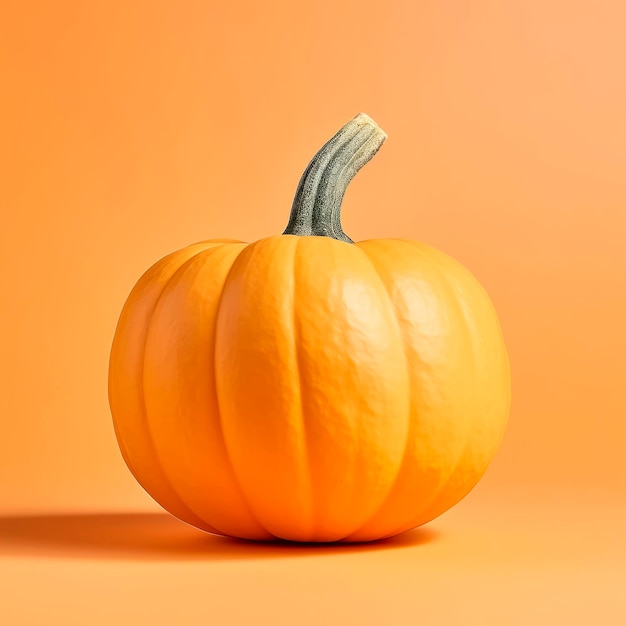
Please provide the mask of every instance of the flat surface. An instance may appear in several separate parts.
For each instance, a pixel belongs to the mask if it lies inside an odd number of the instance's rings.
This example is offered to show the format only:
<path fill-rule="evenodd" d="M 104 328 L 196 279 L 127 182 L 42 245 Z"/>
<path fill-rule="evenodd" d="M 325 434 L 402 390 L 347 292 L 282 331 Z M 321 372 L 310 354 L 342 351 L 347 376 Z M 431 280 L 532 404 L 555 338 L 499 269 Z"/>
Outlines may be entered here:
<path fill-rule="evenodd" d="M 515 502 L 512 496 L 486 500 L 481 492 L 472 494 L 457 507 L 425 527 L 384 542 L 351 546 L 311 546 L 256 544 L 208 536 L 153 508 L 137 512 L 77 512 L 70 514 L 3 516 L 0 520 L 0 617 L 5 624 L 204 624 L 453 624 L 582 624 L 623 625 L 626 621 L 626 507 L 618 505 L 610 494 L 535 493 Z"/>

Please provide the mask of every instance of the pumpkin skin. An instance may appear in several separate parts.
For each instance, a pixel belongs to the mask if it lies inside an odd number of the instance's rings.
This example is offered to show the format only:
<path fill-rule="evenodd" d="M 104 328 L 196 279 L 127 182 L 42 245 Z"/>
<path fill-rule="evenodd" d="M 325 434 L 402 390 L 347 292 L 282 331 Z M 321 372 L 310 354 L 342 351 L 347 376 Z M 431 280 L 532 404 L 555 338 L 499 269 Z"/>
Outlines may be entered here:
<path fill-rule="evenodd" d="M 109 398 L 117 438 L 127 466 L 147 492 L 173 515 L 201 529 L 219 534 L 257 540 L 280 539 L 309 542 L 368 541 L 399 534 L 434 519 L 465 496 L 480 479 L 500 444 L 508 417 L 510 398 L 509 362 L 498 319 L 487 294 L 471 273 L 451 257 L 423 243 L 400 239 L 381 239 L 350 243 L 330 237 L 283 234 L 249 244 L 232 240 L 210 240 L 191 245 L 160 260 L 140 278 L 124 306 L 113 341 L 109 372 Z"/>

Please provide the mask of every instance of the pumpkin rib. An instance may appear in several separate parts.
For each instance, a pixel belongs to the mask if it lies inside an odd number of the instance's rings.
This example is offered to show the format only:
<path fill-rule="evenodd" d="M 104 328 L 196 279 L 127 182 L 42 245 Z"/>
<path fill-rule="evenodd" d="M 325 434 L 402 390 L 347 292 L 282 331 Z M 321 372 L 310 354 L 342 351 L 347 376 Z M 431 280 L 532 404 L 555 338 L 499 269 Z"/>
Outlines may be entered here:
<path fill-rule="evenodd" d="M 217 379 L 217 367 L 215 360 L 217 353 L 217 330 L 225 291 L 234 269 L 240 256 L 248 247 L 242 249 L 234 259 L 232 264 L 225 278 L 217 300 L 215 320 L 213 329 L 214 337 L 214 349 L 213 354 L 214 364 L 213 371 L 217 410 L 217 420 L 221 437 L 221 442 L 224 448 L 226 461 L 233 478 L 233 482 L 239 491 L 242 501 L 245 505 L 252 519 L 267 535 L 271 539 L 277 537 L 262 524 L 247 497 L 245 491 L 242 486 L 229 451 L 224 431 L 224 426 L 222 414 L 218 380 Z"/>
<path fill-rule="evenodd" d="M 198 254 L 181 267 L 165 288 L 153 315 L 147 347 L 150 358 L 149 379 L 144 372 L 144 382 L 150 385 L 147 390 L 158 394 L 162 383 L 164 392 L 160 402 L 151 405 L 153 412 L 152 421 L 156 447 L 165 459 L 169 460 L 168 475 L 170 482 L 187 506 L 199 517 L 225 535 L 238 535 L 247 531 L 257 537 L 266 535 L 249 514 L 247 505 L 225 461 L 227 455 L 223 446 L 219 445 L 217 406 L 215 391 L 210 382 L 212 353 L 216 330 L 211 322 L 217 314 L 215 297 L 223 286 L 223 280 L 240 250 L 247 246 L 243 243 L 224 246 L 214 246 Z M 172 323 L 177 324 L 169 341 L 177 343 L 193 333 L 197 340 L 196 347 L 188 344 L 189 348 L 202 351 L 200 360 L 191 359 L 187 373 L 175 365 L 171 367 L 155 360 L 164 345 L 160 339 Z M 180 419 L 180 434 L 187 433 L 176 445 L 187 459 L 183 466 L 171 454 L 173 436 L 176 443 L 176 433 L 172 430 L 175 419 Z M 177 416 L 176 399 L 183 399 L 190 392 L 197 401 L 192 411 L 184 411 Z M 222 503 L 218 508 L 210 507 L 197 495 L 202 492 L 208 493 Z M 197 424 L 202 445 L 189 430 L 189 425 L 197 420 L 204 425 Z M 186 361 L 187 350 L 173 352 L 171 356 L 175 363 L 180 359 Z M 179 308 L 180 300 L 188 291 L 200 291 Z M 162 366 L 166 368 L 165 376 L 169 383 L 160 380 Z M 177 309 L 183 312 L 179 326 L 176 322 Z M 212 451 L 207 460 L 208 449 Z M 200 452 L 199 443 L 205 452 Z"/>
<path fill-rule="evenodd" d="M 217 369 L 215 363 L 217 336 L 217 328 L 222 298 L 224 291 L 236 262 L 243 251 L 248 247 L 246 244 L 233 259 L 230 267 L 224 278 L 215 309 L 216 310 L 212 332 L 213 336 L 213 387 L 215 395 L 215 403 L 217 408 L 216 421 L 220 435 L 220 444 L 223 450 L 227 465 L 228 471 L 232 477 L 233 486 L 237 489 L 241 501 L 251 520 L 265 536 L 257 539 L 265 540 L 274 538 L 274 535 L 267 530 L 259 520 L 253 510 L 244 492 L 239 480 L 231 459 L 229 453 L 225 438 L 220 407 L 217 380 Z"/>
<path fill-rule="evenodd" d="M 477 355 L 479 352 L 476 339 L 476 321 L 473 317 L 461 298 L 455 297 L 454 300 L 460 313 L 468 339 L 468 344 L 472 354 L 472 359 L 475 364 L 478 360 Z M 466 485 L 464 494 L 459 498 L 450 504 L 447 508 L 449 508 L 466 496 L 478 482 L 486 469 L 488 462 L 475 475 L 474 479 Z M 487 292 L 480 283 L 463 265 L 459 263 L 461 270 L 471 277 L 481 293 L 491 304 Z M 439 250 L 433 256 L 435 265 L 441 268 L 441 272 L 445 274 L 445 267 L 442 261 L 444 257 Z M 447 274 L 446 280 L 446 284 L 450 286 L 451 292 L 456 293 L 453 285 L 456 280 L 456 278 Z M 470 437 L 469 436 L 467 445 L 464 447 L 463 452 L 455 468 L 459 466 L 468 453 Z M 477 383 L 476 376 L 477 368 L 472 368 L 471 372 L 475 388 Z M 504 428 L 501 428 L 502 432 L 495 444 L 495 449 L 499 448 L 503 434 Z M 496 316 L 494 316 L 494 321 L 499 324 Z M 449 260 L 453 257 L 447 257 Z M 442 496 L 440 493 L 438 499 Z"/>
<path fill-rule="evenodd" d="M 405 524 L 399 527 L 390 534 L 385 536 L 392 536 L 424 524 L 445 511 L 448 507 L 443 510 L 439 510 L 432 516 L 426 511 L 432 511 L 434 505 L 438 500 L 460 465 L 467 451 L 470 439 L 468 436 L 459 453 L 457 460 L 453 463 L 446 479 L 441 482 L 439 486 L 427 501 L 423 505 L 419 513 L 414 516 L 412 521 Z M 453 304 L 454 308 L 459 315 L 459 319 L 463 320 L 463 332 L 467 340 L 473 356 L 476 353 L 472 342 L 464 313 L 455 297 L 448 299 Z M 441 277 L 441 283 L 449 293 L 454 294 L 450 286 L 446 275 L 439 264 L 433 263 L 436 273 Z M 419 250 L 423 254 L 423 247 L 421 244 L 415 245 L 408 241 L 402 240 L 397 240 Z M 458 502 L 461 498 L 455 498 L 454 502 Z M 429 256 L 429 261 L 433 260 Z"/>
<path fill-rule="evenodd" d="M 396 486 L 405 464 L 408 451 L 408 446 L 411 433 L 413 407 L 410 386 L 407 386 L 408 399 L 407 406 L 407 420 L 408 424 L 406 434 L 405 444 L 403 448 L 402 459 L 398 466 L 394 480 L 390 485 L 387 495 L 379 504 L 377 508 L 364 523 L 360 524 L 358 528 L 352 531 L 338 541 L 351 541 L 351 537 L 361 532 L 366 528 L 380 515 L 390 498 Z M 406 334 L 398 317 L 397 311 L 387 285 L 376 265 L 365 249 L 361 248 L 358 242 L 355 245 L 367 259 L 380 281 L 389 303 L 389 307 L 392 312 L 392 317 L 396 324 L 398 329 L 398 333 L 401 339 L 402 350 L 405 360 L 405 365 L 408 372 L 410 364 L 404 339 Z"/>
<path fill-rule="evenodd" d="M 300 409 L 301 425 L 301 448 L 304 459 L 302 466 L 307 472 L 306 478 L 308 483 L 309 501 L 308 514 L 310 531 L 314 536 L 315 532 L 315 515 L 313 478 L 313 474 L 310 465 L 310 459 L 309 446 L 307 432 L 307 419 L 305 413 L 305 409 L 306 403 L 304 399 L 305 387 L 302 383 L 302 365 L 299 347 L 300 342 L 299 340 L 300 334 L 299 325 L 296 313 L 296 305 L 298 294 L 298 280 L 296 262 L 297 264 L 298 249 L 301 238 L 297 237 L 294 246 L 292 264 L 293 274 L 292 314 L 294 359 L 295 371 L 292 375 L 298 386 L 298 393 Z"/>
<path fill-rule="evenodd" d="M 243 251 L 225 285 L 218 317 L 216 356 L 218 364 L 216 371 L 224 435 L 230 458 L 242 488 L 257 518 L 272 535 L 295 540 L 302 535 L 309 535 L 310 529 L 302 523 L 306 518 L 301 514 L 308 506 L 309 496 L 306 492 L 308 468 L 302 466 L 300 416 L 297 412 L 300 402 L 293 378 L 295 353 L 292 325 L 292 305 L 289 299 L 293 291 L 293 252 L 298 239 L 293 237 L 274 236 L 257 241 Z"/>
<path fill-rule="evenodd" d="M 419 513 L 414 516 L 411 521 L 399 527 L 384 537 L 390 537 L 420 526 L 440 515 L 467 495 L 480 478 L 480 473 L 460 498 L 456 497 L 442 510 L 435 506 L 440 499 L 451 479 L 457 471 L 467 453 L 472 437 L 467 436 L 456 460 L 452 465 L 447 477 L 441 482 L 439 486 L 431 496 L 423 505 Z M 466 312 L 459 303 L 446 271 L 433 255 L 429 255 L 428 259 L 435 271 L 441 277 L 441 285 L 453 296 L 449 299 L 458 315 L 458 319 L 462 322 L 461 327 L 472 355 L 472 361 L 475 361 L 476 349 L 472 334 L 470 330 Z M 419 243 L 408 240 L 396 239 L 400 243 L 408 245 L 422 253 L 424 252 L 424 244 Z M 472 368 L 471 374 L 475 381 L 475 373 Z M 470 423 L 467 432 L 468 436 L 471 429 Z"/>
<path fill-rule="evenodd" d="M 459 271 L 470 277 L 473 282 L 476 292 L 483 301 L 483 306 L 488 305 L 489 314 L 493 323 L 496 327 L 499 335 L 502 336 L 502 329 L 493 304 L 486 290 L 477 278 L 472 275 L 464 266 L 452 257 L 441 252 L 433 248 L 435 260 L 441 267 L 444 259 L 451 261 L 458 265 Z M 468 315 L 468 310 L 466 306 L 461 306 L 463 316 L 469 327 L 475 328 L 478 316 L 474 317 Z M 507 371 L 510 369 L 508 356 L 505 350 L 500 350 L 500 354 Z M 470 339 L 475 352 L 477 352 L 477 344 L 474 338 L 476 333 L 470 333 Z M 448 284 L 452 284 L 457 280 L 454 277 L 452 281 L 448 279 Z M 457 298 L 458 303 L 463 301 Z"/>
<path fill-rule="evenodd" d="M 112 357 L 119 350 L 119 343 L 129 331 L 126 323 L 133 320 L 132 309 L 128 305 L 133 295 L 139 287 L 149 288 L 155 272 L 165 270 L 169 264 L 174 263 L 179 256 L 183 256 L 190 248 L 202 245 L 203 247 L 192 255 L 193 256 L 207 249 L 205 241 L 174 252 L 161 259 L 150 268 L 140 277 L 128 298 L 117 326 L 112 349 Z M 136 470 L 130 453 L 124 437 L 123 430 L 118 427 L 117 422 L 120 418 L 120 414 L 115 411 L 113 417 L 115 431 L 125 462 L 139 483 L 146 491 L 152 497 L 171 513 L 170 508 L 164 505 L 153 496 L 153 491 L 145 487 L 142 474 Z M 137 399 L 139 411 L 140 430 L 145 432 L 146 418 L 143 385 L 138 384 L 143 376 L 143 358 L 137 358 L 138 366 L 134 376 L 137 392 Z M 159 475 L 159 479 L 165 476 L 153 446 L 149 442 L 150 471 Z M 111 369 L 109 377 L 109 395 L 112 408 L 116 405 L 114 399 L 117 394 L 118 383 Z M 160 294 L 155 297 L 150 311 L 145 315 L 148 323 L 160 297 Z M 172 502 L 179 503 L 180 499 L 175 491 L 170 488 L 167 493 Z M 143 355 L 147 336 L 147 327 L 142 342 L 137 351 L 138 355 Z M 163 282 L 163 288 L 177 271 L 175 268 L 171 275 Z M 145 446 L 145 439 L 142 432 L 141 439 Z M 118 334 L 122 330 L 122 337 Z"/>
<path fill-rule="evenodd" d="M 338 541 L 363 524 L 384 500 L 401 464 L 407 424 L 394 416 L 407 412 L 406 392 L 399 389 L 400 384 L 408 386 L 408 373 L 403 369 L 401 337 L 394 326 L 384 291 L 369 263 L 353 246 L 327 238 L 303 238 L 303 254 L 299 274 L 302 293 L 308 296 L 298 302 L 301 325 L 301 351 L 305 364 L 303 381 L 307 390 L 307 408 L 311 417 L 309 424 L 312 441 L 313 476 L 317 489 L 318 541 Z"/>
<path fill-rule="evenodd" d="M 427 263 L 424 267 L 428 269 L 433 278 L 438 277 L 437 283 L 447 292 L 453 295 L 449 283 L 448 278 L 438 267 L 434 267 L 428 252 L 429 246 L 425 247 L 417 243 L 414 247 L 414 252 L 421 253 L 426 255 L 425 259 Z M 428 498 L 426 507 L 432 506 L 432 502 L 436 502 L 439 492 L 446 488 L 449 483 L 450 476 L 454 474 L 455 469 L 464 457 L 464 450 L 467 446 L 468 438 L 466 437 L 457 453 L 458 458 L 448 476 L 438 484 L 434 484 L 434 490 L 431 491 L 432 496 Z M 408 530 L 424 523 L 417 521 L 424 512 L 424 508 L 422 508 L 419 515 L 414 513 L 410 518 L 414 522 L 405 523 L 403 530 Z M 458 303 L 455 298 L 447 297 L 444 302 L 448 302 L 448 307 L 452 306 L 456 307 Z M 468 338 L 468 330 L 465 326 L 461 325 L 459 330 Z M 385 536 L 391 536 L 397 534 L 402 531 L 397 530 L 400 526 L 396 526 L 397 529 L 390 533 L 386 533 Z M 372 243 L 383 243 L 390 240 L 372 240 Z M 363 537 L 353 537 L 354 541 Z M 395 311 L 396 302 L 392 299 Z M 454 318 L 460 318 L 459 312 Z M 443 511 L 438 511 L 434 516 L 438 515 Z M 391 491 L 390 498 L 394 495 Z M 468 433 L 471 431 L 468 426 Z M 396 498 L 400 496 L 396 493 Z"/>
<path fill-rule="evenodd" d="M 191 515 L 180 519 L 221 535 L 226 534 L 213 527 L 200 517 L 195 512 L 177 491 L 165 466 L 162 461 L 157 449 L 152 431 L 151 421 L 147 409 L 144 390 L 144 378 L 146 350 L 154 313 L 168 286 L 172 284 L 174 280 L 179 278 L 198 255 L 218 245 L 228 245 L 220 242 L 213 246 L 200 250 L 182 263 L 161 287 L 159 294 L 155 301 L 152 311 L 148 319 L 146 331 L 143 344 L 141 364 L 138 379 L 142 382 L 138 386 L 143 415 L 145 416 L 144 424 L 145 430 L 145 440 L 151 448 L 155 457 L 160 463 L 160 467 L 166 488 L 182 506 L 182 511 Z M 172 513 L 177 517 L 176 513 Z"/>
<path fill-rule="evenodd" d="M 476 349 L 465 309 L 460 305 L 459 301 L 450 284 L 450 280 L 449 276 L 435 257 L 433 265 L 437 268 L 437 272 L 441 277 L 442 283 L 452 295 L 451 301 L 458 315 L 458 319 L 462 321 L 462 329 L 467 341 L 468 346 L 472 356 L 471 361 L 476 362 Z M 458 457 L 451 470 L 446 483 L 442 483 L 439 489 L 424 510 L 431 511 L 436 504 L 441 498 L 447 484 L 457 471 L 466 455 L 471 441 L 471 437 L 467 437 Z M 471 376 L 473 383 L 473 388 L 476 388 L 476 378 L 474 368 L 470 368 Z M 456 503 L 470 491 L 468 489 L 461 498 L 455 498 Z M 435 515 L 438 515 L 444 511 L 438 511 Z M 471 430 L 471 423 L 467 433 Z M 433 513 L 428 513 L 429 517 Z"/>

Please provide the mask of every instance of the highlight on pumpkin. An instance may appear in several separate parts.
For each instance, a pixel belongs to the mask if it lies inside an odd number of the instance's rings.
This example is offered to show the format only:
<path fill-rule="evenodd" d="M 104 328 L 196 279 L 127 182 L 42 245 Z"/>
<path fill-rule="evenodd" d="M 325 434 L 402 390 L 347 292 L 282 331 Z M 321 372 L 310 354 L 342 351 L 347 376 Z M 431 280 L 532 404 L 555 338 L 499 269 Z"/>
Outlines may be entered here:
<path fill-rule="evenodd" d="M 381 146 L 386 136 L 372 119 L 361 113 L 338 131 L 316 154 L 300 179 L 286 232 L 248 244 L 234 239 L 208 239 L 188 246 L 159 260 L 139 279 L 124 305 L 113 339 L 109 368 L 109 399 L 117 441 L 130 471 L 149 494 L 173 515 L 208 532 L 254 540 L 281 539 L 308 542 L 370 541 L 402 533 L 434 519 L 465 496 L 481 478 L 500 444 L 508 418 L 510 399 L 509 361 L 498 318 L 490 299 L 475 277 L 455 259 L 423 243 L 402 239 L 376 239 L 354 243 L 341 229 L 340 206 L 348 182 Z"/>

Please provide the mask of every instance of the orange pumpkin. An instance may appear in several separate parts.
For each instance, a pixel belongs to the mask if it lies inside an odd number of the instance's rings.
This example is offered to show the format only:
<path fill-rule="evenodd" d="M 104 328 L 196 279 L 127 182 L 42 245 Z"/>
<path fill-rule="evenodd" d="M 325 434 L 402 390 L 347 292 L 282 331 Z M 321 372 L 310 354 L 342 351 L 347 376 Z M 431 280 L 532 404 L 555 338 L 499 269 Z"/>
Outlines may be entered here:
<path fill-rule="evenodd" d="M 400 239 L 380 239 L 353 243 L 342 231 L 339 211 L 345 188 L 358 169 L 374 155 L 387 136 L 368 116 L 361 114 L 344 126 L 313 158 L 300 182 L 286 232 L 250 244 L 226 239 L 201 241 L 166 257 L 149 269 L 134 287 L 122 311 L 113 342 L 109 375 L 109 397 L 118 443 L 131 472 L 152 497 L 175 516 L 202 529 L 218 534 L 261 540 L 276 538 L 298 541 L 366 541 L 395 535 L 431 520 L 463 498 L 479 480 L 500 443 L 508 417 L 510 398 L 509 362 L 496 313 L 484 289 L 458 261 L 422 243 Z"/>

